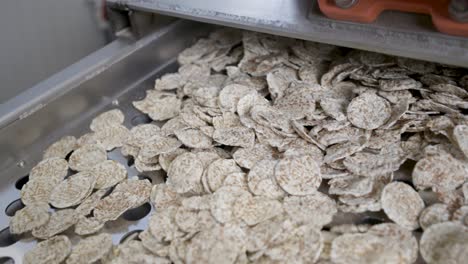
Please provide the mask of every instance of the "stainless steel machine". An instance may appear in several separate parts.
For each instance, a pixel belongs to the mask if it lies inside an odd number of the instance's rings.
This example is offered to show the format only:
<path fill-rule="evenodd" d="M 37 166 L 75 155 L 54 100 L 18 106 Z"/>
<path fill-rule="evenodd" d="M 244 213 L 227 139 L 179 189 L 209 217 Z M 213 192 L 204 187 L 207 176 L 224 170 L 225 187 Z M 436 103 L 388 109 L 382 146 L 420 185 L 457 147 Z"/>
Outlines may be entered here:
<path fill-rule="evenodd" d="M 334 20 L 323 15 L 316 1 L 306 0 L 247 0 L 225 1 L 203 0 L 107 0 L 107 15 L 111 21 L 117 37 L 115 41 L 0 105 L 0 198 L 2 211 L 0 215 L 0 263 L 7 261 L 21 262 L 22 255 L 35 244 L 32 240 L 19 240 L 8 232 L 9 217 L 22 205 L 19 199 L 21 186 L 26 182 L 28 172 L 40 159 L 44 148 L 64 135 L 78 136 L 87 131 L 90 120 L 98 113 L 117 106 L 125 112 L 127 125 L 140 124 L 144 118 L 130 103 L 135 100 L 143 98 L 147 89 L 151 88 L 155 79 L 163 74 L 177 69 L 176 55 L 198 37 L 207 35 L 215 24 L 257 31 L 360 49 L 460 66 L 468 68 L 468 38 L 437 32 L 428 16 L 391 11 L 382 13 L 377 20 L 369 24 Z M 146 218 L 116 226 L 113 231 L 115 244 L 128 232 L 146 227 Z M 108 154 L 114 159 L 127 163 L 118 150 Z M 137 175 L 136 170 L 128 163 L 129 174 Z"/>

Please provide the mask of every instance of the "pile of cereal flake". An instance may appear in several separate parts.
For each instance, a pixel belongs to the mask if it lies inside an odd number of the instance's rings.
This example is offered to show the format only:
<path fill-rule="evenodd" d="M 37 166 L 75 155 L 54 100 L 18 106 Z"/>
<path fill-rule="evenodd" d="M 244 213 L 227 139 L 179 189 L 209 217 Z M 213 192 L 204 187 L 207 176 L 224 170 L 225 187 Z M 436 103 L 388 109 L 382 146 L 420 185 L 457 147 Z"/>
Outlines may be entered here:
<path fill-rule="evenodd" d="M 144 99 L 133 102 L 134 107 L 151 118 L 151 122 L 128 128 L 124 125 L 124 114 L 117 108 L 101 114 L 90 123 L 90 132 L 77 139 L 72 136 L 63 137 L 44 152 L 43 160 L 31 170 L 29 182 L 21 189 L 21 200 L 26 205 L 11 218 L 10 231 L 14 234 L 29 234 L 41 241 L 25 255 L 24 263 L 270 263 L 465 263 L 468 255 L 468 70 L 457 67 L 251 32 L 220 28 L 180 53 L 178 72 L 166 74 L 155 81 L 154 89 L 148 90 Z M 153 207 L 146 230 L 118 245 L 114 245 L 104 226 L 149 201 Z M 136 177 L 129 177 L 125 166 L 107 157 L 107 152 L 119 147 L 122 154 L 133 159 L 136 170 L 142 174 L 163 173 L 167 175 L 163 182 L 155 183 Z M 70 239 L 65 231 L 80 235 L 77 241 Z"/>

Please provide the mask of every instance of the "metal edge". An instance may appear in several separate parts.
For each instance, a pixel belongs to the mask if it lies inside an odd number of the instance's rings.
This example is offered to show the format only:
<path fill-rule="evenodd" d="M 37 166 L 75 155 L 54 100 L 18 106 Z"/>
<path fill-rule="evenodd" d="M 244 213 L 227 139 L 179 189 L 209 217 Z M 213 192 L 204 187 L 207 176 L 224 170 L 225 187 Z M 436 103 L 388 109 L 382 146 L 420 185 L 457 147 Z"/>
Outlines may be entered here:
<path fill-rule="evenodd" d="M 136 41 L 128 38 L 120 38 L 71 65 L 51 76 L 0 105 L 0 130 L 6 127 L 16 121 L 27 117 L 44 107 L 49 103 L 65 94 L 71 90 L 79 86 L 79 84 L 92 78 L 127 56 L 141 47 L 151 42 L 185 21 L 177 21 L 151 34 Z"/>
<path fill-rule="evenodd" d="M 91 78 L 104 68 L 108 66 L 114 56 L 121 53 L 122 49 L 126 48 L 129 44 L 128 40 L 118 39 L 108 45 L 89 55 L 59 72 L 44 80 L 0 105 L 0 129 L 10 124 L 16 120 L 22 119 L 30 115 L 43 107 L 53 100 L 59 97 L 83 81 Z"/>

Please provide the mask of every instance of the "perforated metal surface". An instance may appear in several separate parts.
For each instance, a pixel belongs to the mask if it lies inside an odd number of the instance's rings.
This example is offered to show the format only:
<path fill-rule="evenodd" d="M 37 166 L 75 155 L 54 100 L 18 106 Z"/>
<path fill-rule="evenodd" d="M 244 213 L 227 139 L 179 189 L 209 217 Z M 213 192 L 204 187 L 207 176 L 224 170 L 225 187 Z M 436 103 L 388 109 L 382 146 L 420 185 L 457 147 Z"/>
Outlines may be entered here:
<path fill-rule="evenodd" d="M 148 215 L 153 211 L 152 207 L 148 203 L 135 209 L 131 210 L 123 215 L 118 220 L 106 223 L 104 231 L 112 234 L 114 244 L 117 244 L 130 233 L 136 230 L 141 230 L 147 228 Z M 20 189 L 26 181 L 22 178 L 26 175 L 16 175 L 5 185 L 1 185 L 0 199 L 3 211 L 0 218 L 1 226 L 7 228 L 10 217 L 14 215 L 15 211 L 22 208 L 20 201 Z M 125 112 L 125 126 L 131 127 L 140 122 L 145 122 L 149 121 L 130 104 L 133 101 L 142 97 L 142 92 L 150 88 L 153 81 L 156 76 L 151 76 L 148 80 L 133 88 L 130 92 L 125 94 L 113 101 L 119 105 L 109 104 L 103 110 L 117 107 Z M 16 263 L 21 263 L 22 256 L 26 251 L 31 249 L 36 243 L 34 239 L 23 236 L 16 237 L 9 235 L 7 230 L 0 233 L 0 257 L 10 257 L 14 259 Z M 149 178 L 153 184 L 164 181 L 164 175 L 149 175 L 139 174 L 136 170 L 133 163 L 127 158 L 123 156 L 118 148 L 108 153 L 108 159 L 115 160 L 124 165 L 128 172 L 129 177 L 134 176 L 138 176 L 141 178 Z M 77 237 L 72 230 L 68 230 L 66 233 L 71 239 L 76 241 Z M 157 73 L 160 74 L 174 68 L 175 64 L 171 64 Z M 86 131 L 88 129 L 85 121 L 80 130 Z M 65 136 L 68 131 L 63 131 Z"/>
<path fill-rule="evenodd" d="M 155 79 L 163 74 L 177 70 L 175 59 L 177 54 L 200 36 L 208 33 L 211 26 L 185 21 L 179 21 L 138 41 L 120 40 L 91 55 L 85 59 L 44 81 L 27 92 L 33 94 L 42 90 L 57 89 L 54 96 L 42 98 L 43 101 L 31 106 L 18 105 L 17 119 L 0 128 L 0 145 L 3 158 L 0 167 L 0 227 L 0 263 L 22 263 L 23 255 L 37 243 L 30 235 L 14 236 L 10 234 L 8 227 L 11 216 L 23 206 L 20 201 L 20 189 L 28 180 L 27 176 L 31 168 L 42 158 L 42 154 L 46 147 L 64 135 L 79 136 L 89 131 L 89 124 L 93 117 L 102 112 L 114 108 L 120 108 L 125 114 L 124 125 L 129 128 L 138 124 L 150 122 L 151 120 L 133 107 L 131 103 L 136 100 L 141 100 L 145 95 L 145 91 L 153 87 Z M 129 233 L 147 228 L 148 217 L 153 210 L 148 203 L 127 212 L 115 221 L 106 223 L 104 231 L 112 234 L 114 244 L 118 244 L 122 239 L 126 239 Z M 132 161 L 122 155 L 119 148 L 108 153 L 108 159 L 116 160 L 127 168 L 129 177 L 149 178 L 153 184 L 163 181 L 164 175 L 144 175 L 137 172 Z M 73 242 L 78 240 L 71 227 L 66 233 Z M 76 106 L 81 103 L 85 104 L 78 113 Z"/>

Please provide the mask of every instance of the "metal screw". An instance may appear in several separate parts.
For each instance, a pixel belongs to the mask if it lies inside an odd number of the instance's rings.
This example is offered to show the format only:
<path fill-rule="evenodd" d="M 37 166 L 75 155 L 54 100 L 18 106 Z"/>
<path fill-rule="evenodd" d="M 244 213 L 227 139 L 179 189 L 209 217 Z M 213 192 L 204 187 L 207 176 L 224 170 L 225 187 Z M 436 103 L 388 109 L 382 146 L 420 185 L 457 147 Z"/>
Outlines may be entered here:
<path fill-rule="evenodd" d="M 452 0 L 449 5 L 448 10 L 451 17 L 453 19 L 459 22 L 463 23 L 468 22 L 468 0 Z"/>
<path fill-rule="evenodd" d="M 112 105 L 117 106 L 119 105 L 119 101 L 116 99 L 112 101 Z"/>
<path fill-rule="evenodd" d="M 343 9 L 347 9 L 352 7 L 357 4 L 358 0 L 334 0 L 336 6 Z"/>
<path fill-rule="evenodd" d="M 23 168 L 25 167 L 26 163 L 24 160 L 22 160 L 18 162 L 17 165 L 18 167 Z"/>

